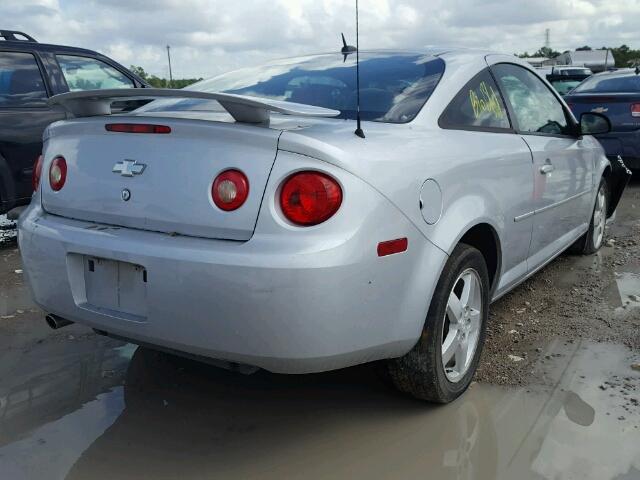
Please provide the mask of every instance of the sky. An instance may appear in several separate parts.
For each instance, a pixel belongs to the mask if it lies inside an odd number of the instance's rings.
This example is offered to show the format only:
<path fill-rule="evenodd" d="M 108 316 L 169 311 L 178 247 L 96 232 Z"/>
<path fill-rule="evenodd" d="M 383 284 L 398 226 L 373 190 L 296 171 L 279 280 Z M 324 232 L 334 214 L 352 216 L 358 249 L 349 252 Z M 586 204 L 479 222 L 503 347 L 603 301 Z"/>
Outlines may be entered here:
<path fill-rule="evenodd" d="M 0 0 L 0 28 L 24 31 L 42 42 L 70 45 L 98 50 L 126 66 L 139 65 L 153 75 L 168 77 L 166 45 L 171 45 L 173 78 L 208 77 L 240 67 L 257 65 L 275 58 L 339 50 L 341 46 L 340 33 L 344 32 L 350 43 L 355 44 L 355 0 Z M 562 51 L 587 44 L 593 47 L 627 45 L 639 49 L 640 0 L 360 0 L 360 46 L 362 50 L 380 48 L 414 48 L 428 45 L 474 47 L 485 47 L 510 53 L 536 50 L 544 45 L 545 28 L 551 29 L 551 48 Z"/>

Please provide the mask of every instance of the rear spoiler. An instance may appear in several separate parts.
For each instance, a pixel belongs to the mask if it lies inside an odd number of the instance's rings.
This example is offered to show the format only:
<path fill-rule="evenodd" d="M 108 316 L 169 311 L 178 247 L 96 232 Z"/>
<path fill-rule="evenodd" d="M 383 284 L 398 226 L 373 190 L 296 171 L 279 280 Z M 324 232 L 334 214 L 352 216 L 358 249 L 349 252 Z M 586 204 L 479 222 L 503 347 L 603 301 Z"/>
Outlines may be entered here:
<path fill-rule="evenodd" d="M 55 95 L 48 100 L 48 105 L 60 105 L 68 112 L 75 117 L 83 117 L 107 115 L 111 115 L 111 104 L 116 101 L 127 100 L 139 100 L 163 98 L 188 98 L 218 101 L 222 106 L 237 122 L 250 123 L 269 123 L 270 112 L 276 112 L 281 114 L 314 117 L 333 117 L 339 115 L 341 111 L 303 104 L 225 93 L 212 93 L 180 89 L 133 88 L 129 89 L 112 89 L 71 92 Z"/>

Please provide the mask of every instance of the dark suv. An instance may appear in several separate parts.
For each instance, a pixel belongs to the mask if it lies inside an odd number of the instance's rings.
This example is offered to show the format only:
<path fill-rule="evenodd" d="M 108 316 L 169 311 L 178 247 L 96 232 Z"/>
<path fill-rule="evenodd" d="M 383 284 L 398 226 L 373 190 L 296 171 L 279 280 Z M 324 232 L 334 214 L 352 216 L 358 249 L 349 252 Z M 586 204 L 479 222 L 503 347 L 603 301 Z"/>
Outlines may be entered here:
<path fill-rule="evenodd" d="M 0 30 L 0 215 L 17 206 L 28 204 L 32 194 L 32 174 L 34 165 L 41 152 L 43 130 L 52 122 L 66 118 L 65 112 L 58 106 L 47 106 L 47 99 L 54 95 L 71 91 L 112 88 L 142 88 L 147 86 L 143 80 L 122 66 L 107 57 L 91 50 L 39 43 L 29 35 L 20 32 Z M 121 105 L 119 109 L 135 108 L 136 103 Z"/>

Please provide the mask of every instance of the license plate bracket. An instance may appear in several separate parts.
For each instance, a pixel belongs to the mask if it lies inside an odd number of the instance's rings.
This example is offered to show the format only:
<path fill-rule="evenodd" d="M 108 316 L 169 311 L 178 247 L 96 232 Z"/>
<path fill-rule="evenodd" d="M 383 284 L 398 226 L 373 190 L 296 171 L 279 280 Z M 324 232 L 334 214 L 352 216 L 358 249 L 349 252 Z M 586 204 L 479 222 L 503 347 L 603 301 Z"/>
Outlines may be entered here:
<path fill-rule="evenodd" d="M 83 256 L 85 293 L 87 305 L 98 310 L 105 310 L 124 313 L 128 316 L 147 318 L 147 270 L 142 266 L 130 263 L 90 256 Z"/>

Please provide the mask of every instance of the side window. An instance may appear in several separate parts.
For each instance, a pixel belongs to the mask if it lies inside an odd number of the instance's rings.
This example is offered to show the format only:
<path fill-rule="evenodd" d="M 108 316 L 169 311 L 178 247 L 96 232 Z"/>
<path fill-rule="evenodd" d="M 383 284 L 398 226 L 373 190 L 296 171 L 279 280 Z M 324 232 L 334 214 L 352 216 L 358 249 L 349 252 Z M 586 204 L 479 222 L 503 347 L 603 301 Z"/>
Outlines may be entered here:
<path fill-rule="evenodd" d="M 47 95 L 43 78 L 36 60 L 32 54 L 19 52 L 0 52 L 0 108 L 17 107 L 35 107 L 42 106 L 46 103 Z"/>
<path fill-rule="evenodd" d="M 134 88 L 133 81 L 119 71 L 105 63 L 96 59 L 85 57 L 66 55 L 57 55 L 56 57 L 61 68 L 70 91 L 123 88 Z"/>
<path fill-rule="evenodd" d="M 489 71 L 485 70 L 472 79 L 456 96 L 446 109 L 440 118 L 440 124 L 443 128 L 500 129 L 510 129 L 511 127 L 508 115 L 505 106 L 498 89 Z"/>
<path fill-rule="evenodd" d="M 523 67 L 511 64 L 499 64 L 492 67 L 494 73 L 512 107 L 519 131 L 523 132 L 553 134 L 570 134 L 571 131 L 562 105 L 555 96 L 537 76 Z"/>

